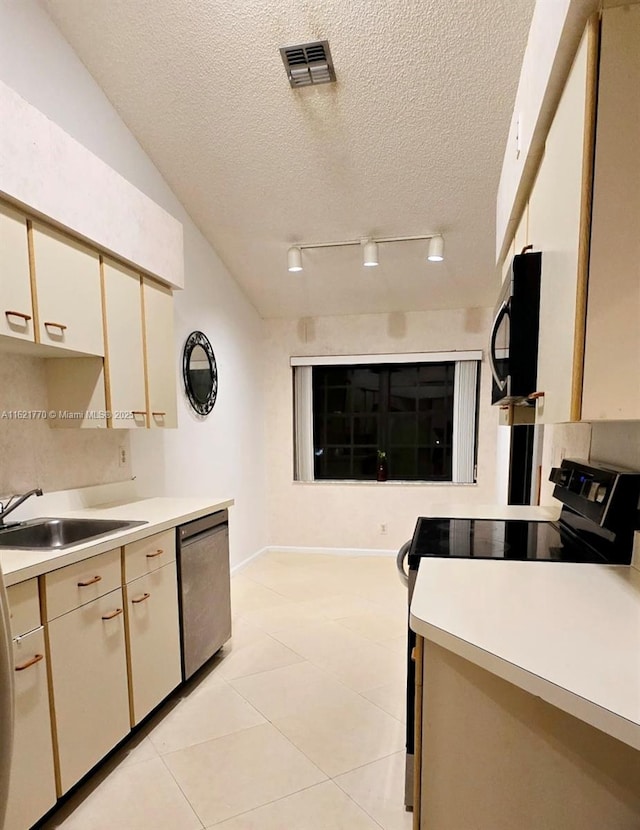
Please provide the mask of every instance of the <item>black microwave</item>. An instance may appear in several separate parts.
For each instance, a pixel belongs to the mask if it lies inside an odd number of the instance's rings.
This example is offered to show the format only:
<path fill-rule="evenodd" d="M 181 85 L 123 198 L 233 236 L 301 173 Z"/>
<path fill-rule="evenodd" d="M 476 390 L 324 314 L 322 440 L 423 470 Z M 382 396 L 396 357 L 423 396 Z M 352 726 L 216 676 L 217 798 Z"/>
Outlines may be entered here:
<path fill-rule="evenodd" d="M 541 252 L 527 252 L 515 256 L 497 302 L 490 334 L 489 359 L 492 376 L 492 405 L 534 404 L 528 397 L 536 391 L 541 270 L 542 256 Z"/>

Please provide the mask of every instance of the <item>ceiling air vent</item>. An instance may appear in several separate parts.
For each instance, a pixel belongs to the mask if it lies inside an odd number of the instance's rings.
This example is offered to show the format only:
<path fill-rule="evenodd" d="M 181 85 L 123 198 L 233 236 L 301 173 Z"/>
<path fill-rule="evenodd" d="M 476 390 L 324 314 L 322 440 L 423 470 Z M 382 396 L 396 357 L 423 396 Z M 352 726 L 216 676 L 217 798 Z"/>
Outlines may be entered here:
<path fill-rule="evenodd" d="M 280 48 L 281 56 L 286 69 L 290 84 L 293 88 L 335 82 L 336 78 L 328 42 L 327 40 Z"/>

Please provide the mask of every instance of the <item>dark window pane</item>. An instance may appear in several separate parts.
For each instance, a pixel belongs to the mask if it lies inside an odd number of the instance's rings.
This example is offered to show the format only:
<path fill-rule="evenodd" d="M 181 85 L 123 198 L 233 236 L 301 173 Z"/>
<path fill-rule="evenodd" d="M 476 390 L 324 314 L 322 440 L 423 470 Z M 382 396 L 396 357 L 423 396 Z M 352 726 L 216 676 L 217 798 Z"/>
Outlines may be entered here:
<path fill-rule="evenodd" d="M 387 453 L 390 480 L 450 480 L 452 465 L 453 399 L 454 363 L 340 367 L 330 366 L 313 368 L 313 387 L 315 471 L 316 478 L 339 479 L 374 479 L 376 475 L 377 451 L 381 450 Z"/>
<path fill-rule="evenodd" d="M 373 446 L 375 450 L 378 445 L 378 419 L 375 417 L 359 417 L 355 416 L 353 424 L 353 441 L 354 445 L 368 445 Z"/>
<path fill-rule="evenodd" d="M 343 445 L 351 443 L 351 420 L 350 416 L 341 416 L 329 415 L 326 419 L 326 445 L 339 444 Z"/>
<path fill-rule="evenodd" d="M 388 455 L 389 465 L 389 479 L 402 480 L 412 480 L 416 479 L 416 450 L 413 448 L 394 448 L 390 449 Z"/>
<path fill-rule="evenodd" d="M 325 391 L 326 401 L 326 413 L 345 413 L 349 411 L 348 406 L 348 399 L 349 391 L 345 388 L 332 388 L 328 387 Z"/>
<path fill-rule="evenodd" d="M 354 471 L 353 478 L 362 480 L 371 479 L 375 479 L 376 475 L 377 457 L 377 453 L 375 448 L 364 448 L 358 447 L 353 450 Z"/>
<path fill-rule="evenodd" d="M 388 418 L 388 446 L 399 445 L 407 446 L 408 445 L 414 446 L 416 442 L 416 417 L 414 413 L 403 413 L 401 414 L 390 414 Z"/>
<path fill-rule="evenodd" d="M 351 450 L 347 447 L 329 447 L 324 452 L 324 471 L 323 478 L 336 479 L 351 478 Z"/>

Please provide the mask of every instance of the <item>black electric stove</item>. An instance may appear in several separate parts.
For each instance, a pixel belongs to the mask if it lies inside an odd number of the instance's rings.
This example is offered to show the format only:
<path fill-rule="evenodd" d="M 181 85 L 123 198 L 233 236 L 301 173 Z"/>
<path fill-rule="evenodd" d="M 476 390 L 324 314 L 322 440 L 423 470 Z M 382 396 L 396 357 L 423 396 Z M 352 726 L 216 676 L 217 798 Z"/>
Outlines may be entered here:
<path fill-rule="evenodd" d="M 425 558 L 434 557 L 543 562 L 565 562 L 618 565 L 629 565 L 631 561 L 634 531 L 640 528 L 639 500 L 640 496 L 640 472 L 612 468 L 584 461 L 565 459 L 560 467 L 552 470 L 550 478 L 555 484 L 553 496 L 563 504 L 558 522 L 438 517 L 418 517 L 412 539 L 404 544 L 398 553 L 398 569 L 403 581 L 408 587 L 409 605 L 421 561 Z M 409 628 L 407 662 L 407 751 L 405 805 L 411 810 L 413 797 L 413 775 L 415 664 L 411 658 L 416 636 Z M 404 569 L 405 559 L 408 565 L 408 573 Z"/>

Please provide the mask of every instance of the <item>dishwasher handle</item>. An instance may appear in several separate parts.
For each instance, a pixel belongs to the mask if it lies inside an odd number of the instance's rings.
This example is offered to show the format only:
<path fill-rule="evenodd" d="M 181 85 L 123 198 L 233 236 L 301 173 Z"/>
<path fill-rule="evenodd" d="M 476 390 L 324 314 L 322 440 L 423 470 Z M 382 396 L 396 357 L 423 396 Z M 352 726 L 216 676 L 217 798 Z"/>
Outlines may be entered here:
<path fill-rule="evenodd" d="M 399 577 L 404 586 L 408 588 L 409 583 L 408 574 L 404 567 L 404 563 L 408 555 L 411 545 L 412 540 L 409 540 L 403 544 L 399 550 L 396 559 L 396 564 Z"/>
<path fill-rule="evenodd" d="M 222 510 L 215 513 L 207 515 L 184 524 L 177 527 L 178 542 L 183 546 L 194 541 L 198 538 L 220 529 L 221 530 L 228 527 L 228 510 Z"/>

